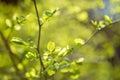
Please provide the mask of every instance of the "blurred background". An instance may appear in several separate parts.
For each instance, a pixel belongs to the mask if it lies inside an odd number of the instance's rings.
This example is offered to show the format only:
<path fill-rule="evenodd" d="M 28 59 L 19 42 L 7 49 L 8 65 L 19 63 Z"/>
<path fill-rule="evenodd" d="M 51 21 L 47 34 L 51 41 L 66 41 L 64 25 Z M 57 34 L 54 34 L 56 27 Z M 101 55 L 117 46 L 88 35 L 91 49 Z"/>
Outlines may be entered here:
<path fill-rule="evenodd" d="M 94 20 L 99 21 L 104 19 L 104 15 L 107 15 L 114 21 L 112 22 L 119 21 L 111 25 L 100 31 L 86 44 L 82 47 L 78 47 L 70 54 L 66 56 L 71 60 L 71 61 L 80 57 L 84 57 L 84 61 L 82 65 L 72 66 L 76 67 L 77 73 L 71 76 L 69 73 L 64 73 L 58 72 L 54 76 L 55 80 L 120 80 L 120 21 L 119 23 L 120 17 L 120 0 L 36 0 L 40 17 L 44 16 L 44 12 L 47 10 L 53 10 L 58 8 L 59 9 L 52 18 L 51 18 L 44 24 L 42 28 L 41 45 L 41 50 L 43 53 L 45 49 L 46 51 L 46 46 L 49 41 L 51 41 L 55 42 L 57 46 L 59 46 L 63 47 L 67 45 L 74 45 L 74 39 L 79 38 L 86 40 L 94 33 L 95 29 L 91 23 L 91 20 Z M 32 0 L 0 0 L 0 31 L 3 32 L 6 38 L 9 37 L 8 40 L 9 40 L 13 37 L 19 37 L 23 39 L 24 41 L 28 42 L 31 40 L 34 42 L 30 42 L 36 44 L 37 40 L 38 29 L 38 25 L 36 19 L 36 14 L 34 8 L 34 6 Z M 0 80 L 9 80 L 14 77 L 15 79 L 14 73 L 15 75 L 14 70 L 12 66 L 11 65 L 11 61 L 3 43 L 2 39 L 0 37 Z M 34 63 L 36 62 L 34 61 L 29 62 L 24 56 L 26 55 L 24 53 L 28 50 L 26 47 L 20 46 L 14 44 L 10 46 L 12 50 L 15 54 L 17 56 L 16 59 L 22 61 L 23 64 L 18 64 L 18 65 L 23 72 L 28 71 L 30 67 L 35 67 Z M 16 17 L 18 21 L 17 23 Z M 20 23 L 19 25 L 18 22 Z"/>

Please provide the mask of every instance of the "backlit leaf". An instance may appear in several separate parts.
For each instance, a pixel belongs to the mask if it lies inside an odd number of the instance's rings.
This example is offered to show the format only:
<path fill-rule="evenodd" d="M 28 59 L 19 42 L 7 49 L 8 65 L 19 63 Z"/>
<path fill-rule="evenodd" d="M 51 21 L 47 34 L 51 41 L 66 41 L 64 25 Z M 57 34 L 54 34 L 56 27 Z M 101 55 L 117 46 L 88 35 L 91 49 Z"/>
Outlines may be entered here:
<path fill-rule="evenodd" d="M 104 18 L 107 23 L 110 24 L 112 23 L 112 21 L 109 16 L 105 15 Z"/>
<path fill-rule="evenodd" d="M 49 76 L 53 76 L 51 75 L 55 74 L 55 71 L 51 69 L 50 68 L 47 72 Z"/>
<path fill-rule="evenodd" d="M 82 39 L 78 38 L 74 40 L 75 44 L 80 45 L 84 45 L 85 41 Z"/>
<path fill-rule="evenodd" d="M 84 58 L 80 58 L 75 61 L 77 64 L 81 64 L 84 60 Z"/>
<path fill-rule="evenodd" d="M 97 21 L 95 21 L 91 20 L 91 22 L 95 28 L 99 28 L 99 25 Z"/>
<path fill-rule="evenodd" d="M 49 51 L 53 51 L 55 48 L 55 43 L 51 41 L 47 44 L 47 48 Z"/>
<path fill-rule="evenodd" d="M 8 27 L 12 27 L 12 21 L 11 23 L 10 19 L 6 19 L 6 24 Z"/>
<path fill-rule="evenodd" d="M 27 54 L 25 55 L 28 59 L 32 60 L 36 57 L 35 53 L 31 52 L 27 52 Z"/>
<path fill-rule="evenodd" d="M 11 40 L 11 42 L 21 45 L 29 45 L 27 43 L 20 38 L 16 37 L 13 37 Z"/>
<path fill-rule="evenodd" d="M 58 56 L 61 56 L 62 57 L 66 55 L 67 53 L 67 48 L 63 48 L 58 54 Z"/>

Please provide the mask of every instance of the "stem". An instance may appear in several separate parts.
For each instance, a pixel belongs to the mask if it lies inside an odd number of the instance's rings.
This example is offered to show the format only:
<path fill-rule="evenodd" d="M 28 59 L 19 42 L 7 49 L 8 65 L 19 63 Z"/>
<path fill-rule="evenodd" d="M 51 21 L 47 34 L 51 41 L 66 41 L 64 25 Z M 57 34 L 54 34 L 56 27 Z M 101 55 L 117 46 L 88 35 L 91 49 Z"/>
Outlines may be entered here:
<path fill-rule="evenodd" d="M 87 44 L 98 32 L 103 30 L 109 26 L 113 25 L 111 24 L 115 24 L 119 22 L 120 22 L 120 20 L 116 20 L 118 21 L 115 21 L 112 23 L 108 25 L 103 28 L 99 29 L 101 30 L 96 29 L 90 37 L 85 41 L 84 45 L 81 46 L 81 47 Z M 118 33 L 117 35 L 119 35 Z M 115 33 L 115 32 L 114 31 L 114 33 Z"/>
<path fill-rule="evenodd" d="M 16 73 L 20 79 L 21 80 L 26 80 L 23 76 L 22 74 L 17 67 L 17 63 L 15 61 L 14 57 L 14 53 L 13 53 L 7 40 L 1 31 L 0 32 L 1 38 L 5 46 L 6 50 L 7 50 L 11 60 L 14 68 L 16 71 Z"/>
<path fill-rule="evenodd" d="M 85 41 L 84 45 L 88 43 L 98 32 L 99 30 L 96 29 L 90 37 Z"/>
<path fill-rule="evenodd" d="M 39 59 L 41 67 L 40 70 L 40 76 L 41 78 L 41 74 L 42 70 L 45 71 L 45 67 L 42 60 L 41 56 L 42 56 L 40 52 L 40 46 L 41 34 L 41 30 L 42 24 L 41 24 L 39 15 L 36 3 L 36 0 L 33 0 L 36 13 L 38 23 L 39 27 L 38 40 L 37 47 L 37 51 L 39 55 Z M 44 77 L 45 77 L 45 76 L 44 75 Z"/>

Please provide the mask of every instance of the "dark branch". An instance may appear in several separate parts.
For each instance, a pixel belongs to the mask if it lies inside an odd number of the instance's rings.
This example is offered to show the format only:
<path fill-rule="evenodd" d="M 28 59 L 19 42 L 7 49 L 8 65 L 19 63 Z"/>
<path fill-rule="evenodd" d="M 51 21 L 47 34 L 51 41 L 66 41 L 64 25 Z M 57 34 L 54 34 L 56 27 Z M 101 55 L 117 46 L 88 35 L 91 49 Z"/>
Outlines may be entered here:
<path fill-rule="evenodd" d="M 16 73 L 21 80 L 26 80 L 23 76 L 22 74 L 17 67 L 17 65 L 14 58 L 14 53 L 13 53 L 7 40 L 1 31 L 0 30 L 0 35 L 3 42 L 5 46 L 6 50 L 7 50 L 11 60 L 14 68 L 15 68 L 16 72 Z"/>
<path fill-rule="evenodd" d="M 40 63 L 44 70 L 45 70 L 45 68 L 41 58 L 40 47 L 41 34 L 41 30 L 42 24 L 40 22 L 40 18 L 38 12 L 37 5 L 36 7 L 36 2 L 37 1 L 33 0 L 36 13 L 38 22 L 39 28 L 38 39 L 37 48 L 38 54 L 39 52 Z"/>
<path fill-rule="evenodd" d="M 40 44 L 41 40 L 40 42 L 41 38 L 41 32 L 42 24 L 41 24 L 39 15 L 36 3 L 36 0 L 33 0 L 36 13 L 38 23 L 39 27 L 38 40 L 37 47 L 37 51 L 39 56 L 40 66 L 41 64 L 40 73 L 40 78 L 41 76 L 41 72 L 44 71 L 45 71 L 45 67 L 42 60 L 42 55 L 40 51 Z M 43 77 L 47 80 L 46 77 L 46 76 Z"/>

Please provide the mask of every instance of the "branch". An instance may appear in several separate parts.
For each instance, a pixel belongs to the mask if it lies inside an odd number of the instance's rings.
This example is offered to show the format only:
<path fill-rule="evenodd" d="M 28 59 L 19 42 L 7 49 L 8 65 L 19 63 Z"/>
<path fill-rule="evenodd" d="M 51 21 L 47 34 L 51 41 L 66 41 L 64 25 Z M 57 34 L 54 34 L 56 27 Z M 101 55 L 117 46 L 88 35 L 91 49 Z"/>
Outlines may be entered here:
<path fill-rule="evenodd" d="M 14 68 L 15 68 L 16 72 L 16 73 L 21 80 L 26 80 L 23 76 L 22 74 L 17 67 L 17 63 L 15 61 L 14 57 L 14 53 L 13 53 L 7 40 L 1 31 L 0 32 L 1 38 L 5 46 L 6 50 L 7 50 L 11 60 Z"/>
<path fill-rule="evenodd" d="M 84 45 L 80 46 L 81 47 L 87 44 L 99 31 L 102 31 L 108 27 L 119 22 L 120 22 L 120 20 L 116 20 L 118 21 L 114 21 L 114 22 L 110 24 L 105 26 L 105 27 L 100 29 L 96 29 L 90 37 L 85 41 Z M 115 33 L 115 32 L 114 31 L 114 33 Z"/>
<path fill-rule="evenodd" d="M 95 30 L 91 36 L 86 40 L 83 46 L 87 44 L 98 32 L 100 30 Z"/>
<path fill-rule="evenodd" d="M 38 23 L 39 27 L 38 40 L 37 47 L 37 51 L 39 55 L 39 59 L 41 67 L 40 72 L 41 74 L 43 68 L 43 71 L 45 71 L 45 67 L 42 60 L 41 56 L 42 56 L 40 52 L 40 44 L 41 40 L 40 42 L 41 38 L 41 30 L 42 24 L 41 24 L 39 15 L 36 3 L 36 0 L 33 0 L 36 13 Z M 40 76 L 41 76 L 41 75 L 40 74 Z"/>

